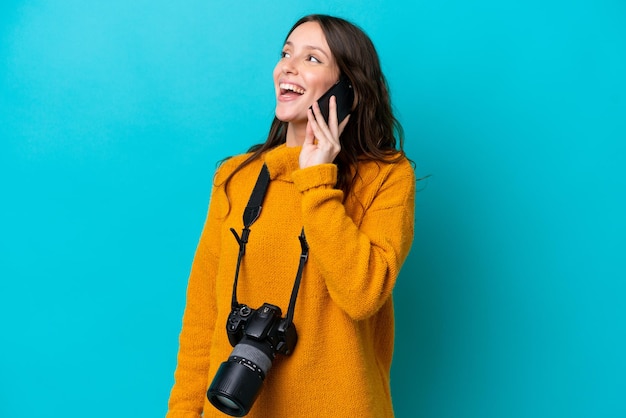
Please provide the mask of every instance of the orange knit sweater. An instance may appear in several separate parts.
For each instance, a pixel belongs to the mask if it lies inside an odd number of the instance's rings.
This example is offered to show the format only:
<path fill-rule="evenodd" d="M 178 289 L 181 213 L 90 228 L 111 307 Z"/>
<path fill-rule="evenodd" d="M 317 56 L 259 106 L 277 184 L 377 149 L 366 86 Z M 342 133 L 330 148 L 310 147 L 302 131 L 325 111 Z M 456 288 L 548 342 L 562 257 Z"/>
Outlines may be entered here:
<path fill-rule="evenodd" d="M 298 157 L 300 149 L 282 145 L 265 154 L 264 159 L 270 171 L 271 180 L 260 216 L 253 225 L 239 277 L 238 300 L 256 309 L 265 302 L 280 306 L 285 316 L 298 265 L 301 247 L 298 238 L 303 225 L 310 250 L 297 301 L 294 320 L 299 338 L 293 354 L 287 357 L 278 355 L 267 375 L 259 396 L 247 417 L 280 418 L 313 417 L 393 417 L 389 382 L 394 333 L 394 320 L 391 294 L 400 268 L 408 253 L 413 239 L 415 179 L 413 169 L 407 160 L 392 164 L 360 162 L 358 180 L 344 203 L 342 191 L 333 188 L 337 178 L 337 167 L 331 163 L 299 170 Z M 229 228 L 241 233 L 243 213 L 263 161 L 259 160 L 247 166 L 234 177 L 225 192 L 224 180 L 246 156 L 239 156 L 226 161 L 217 172 L 207 218 L 191 268 L 174 385 L 170 394 L 168 418 L 225 417 L 207 401 L 206 392 L 220 364 L 227 360 L 232 350 L 225 331 L 225 324 L 231 308 L 232 287 L 239 247 Z"/>

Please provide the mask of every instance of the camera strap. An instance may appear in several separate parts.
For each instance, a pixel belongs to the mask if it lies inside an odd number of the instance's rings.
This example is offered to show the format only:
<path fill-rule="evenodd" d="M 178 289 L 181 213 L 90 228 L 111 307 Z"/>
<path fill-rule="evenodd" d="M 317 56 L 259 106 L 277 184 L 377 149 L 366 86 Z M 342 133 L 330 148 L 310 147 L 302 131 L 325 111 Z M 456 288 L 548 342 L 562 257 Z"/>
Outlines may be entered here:
<path fill-rule="evenodd" d="M 246 251 L 246 245 L 249 241 L 250 227 L 260 216 L 262 205 L 270 180 L 270 174 L 266 164 L 263 164 L 247 205 L 243 214 L 243 222 L 244 226 L 240 237 L 234 228 L 230 228 L 239 245 L 239 251 L 234 280 L 233 287 L 231 306 L 234 311 L 239 305 L 237 298 L 237 289 L 240 266 Z M 308 259 L 309 247 L 304 234 L 304 228 L 302 228 L 301 233 L 298 237 L 301 245 L 301 252 L 299 264 L 291 296 L 286 318 L 287 320 L 285 325 L 288 326 L 292 323 L 295 309 L 295 305 L 302 277 L 304 266 Z"/>

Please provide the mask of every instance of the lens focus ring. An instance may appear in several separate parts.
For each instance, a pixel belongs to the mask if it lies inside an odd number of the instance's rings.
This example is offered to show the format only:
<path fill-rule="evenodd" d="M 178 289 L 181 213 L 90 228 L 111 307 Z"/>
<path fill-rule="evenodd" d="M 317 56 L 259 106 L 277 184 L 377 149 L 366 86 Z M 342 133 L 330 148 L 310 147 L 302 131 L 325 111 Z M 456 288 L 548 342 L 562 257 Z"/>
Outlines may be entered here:
<path fill-rule="evenodd" d="M 261 374 L 263 379 L 272 366 L 272 359 L 267 356 L 263 351 L 254 346 L 249 345 L 242 341 L 236 345 L 231 353 L 230 360 L 235 361 L 247 367 L 256 372 Z"/>

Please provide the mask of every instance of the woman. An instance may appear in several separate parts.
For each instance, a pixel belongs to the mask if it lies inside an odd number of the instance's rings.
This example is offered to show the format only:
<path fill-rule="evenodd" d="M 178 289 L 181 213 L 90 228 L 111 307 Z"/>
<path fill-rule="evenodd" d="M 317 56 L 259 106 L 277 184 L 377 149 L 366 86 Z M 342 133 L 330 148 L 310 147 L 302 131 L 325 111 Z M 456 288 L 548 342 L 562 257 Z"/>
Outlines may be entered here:
<path fill-rule="evenodd" d="M 207 400 L 207 388 L 225 380 L 221 365 L 246 344 L 238 340 L 229 342 L 226 325 L 233 307 L 233 281 L 238 270 L 237 301 L 257 311 L 266 303 L 280 307 L 285 318 L 297 270 L 307 243 L 309 251 L 303 271 L 293 321 L 297 329 L 297 344 L 278 354 L 262 369 L 264 381 L 248 414 L 252 417 L 393 417 L 389 380 L 394 338 L 392 292 L 397 276 L 412 244 L 415 180 L 411 164 L 402 151 L 402 131 L 392 113 L 389 95 L 374 46 L 361 30 L 343 19 L 322 15 L 310 15 L 299 20 L 289 32 L 273 75 L 276 94 L 275 117 L 266 143 L 254 147 L 247 154 L 225 160 L 216 173 L 208 215 L 193 263 L 188 286 L 175 381 L 169 401 L 168 418 L 193 418 L 224 415 Z M 347 76 L 353 85 L 355 98 L 351 115 L 342 121 L 337 120 L 335 97 L 330 99 L 328 124 L 315 101 L 342 76 Z M 240 244 L 246 234 L 242 216 L 263 165 L 269 170 L 269 183 L 260 214 L 249 229 L 248 244 Z M 235 397 L 218 396 L 212 400 L 229 410 Z M 302 232 L 307 241 L 297 239 Z M 237 261 L 242 252 L 240 268 Z"/>

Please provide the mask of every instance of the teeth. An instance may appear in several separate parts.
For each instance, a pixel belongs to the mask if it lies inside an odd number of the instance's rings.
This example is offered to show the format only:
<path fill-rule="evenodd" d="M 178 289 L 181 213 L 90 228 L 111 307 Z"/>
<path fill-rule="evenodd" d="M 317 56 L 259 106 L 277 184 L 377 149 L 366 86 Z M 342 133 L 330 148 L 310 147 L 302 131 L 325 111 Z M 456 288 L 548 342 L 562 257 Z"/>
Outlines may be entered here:
<path fill-rule="evenodd" d="M 295 85 L 286 83 L 280 83 L 279 86 L 281 89 L 286 90 L 292 91 L 299 94 L 304 94 L 305 90 Z"/>

